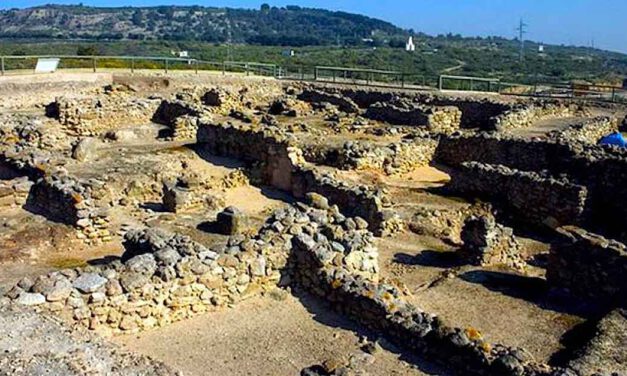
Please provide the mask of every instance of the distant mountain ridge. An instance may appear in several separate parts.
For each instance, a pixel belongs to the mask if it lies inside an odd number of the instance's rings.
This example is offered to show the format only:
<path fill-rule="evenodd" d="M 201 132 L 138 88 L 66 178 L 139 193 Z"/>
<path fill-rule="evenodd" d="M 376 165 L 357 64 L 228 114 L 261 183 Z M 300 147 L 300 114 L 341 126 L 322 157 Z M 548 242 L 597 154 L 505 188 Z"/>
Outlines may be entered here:
<path fill-rule="evenodd" d="M 174 6 L 103 8 L 70 5 L 47 5 L 38 7 L 0 11 L 0 38 L 42 38 L 107 40 L 153 40 L 157 39 L 174 40 L 192 40 L 221 43 L 226 42 L 268 45 L 288 45 L 293 46 L 342 44 L 355 45 L 361 43 L 363 39 L 382 38 L 408 34 L 408 32 L 388 22 L 356 14 L 292 6 L 281 8 L 264 5 L 258 10 L 191 6 Z"/>

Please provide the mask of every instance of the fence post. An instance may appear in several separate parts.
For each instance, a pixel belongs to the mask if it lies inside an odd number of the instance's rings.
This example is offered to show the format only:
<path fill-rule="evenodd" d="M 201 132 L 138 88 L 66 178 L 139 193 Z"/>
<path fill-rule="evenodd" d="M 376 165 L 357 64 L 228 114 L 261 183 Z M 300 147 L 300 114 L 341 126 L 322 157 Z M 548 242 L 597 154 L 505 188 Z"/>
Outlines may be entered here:
<path fill-rule="evenodd" d="M 165 64 L 165 73 L 168 74 L 168 72 L 169 64 L 167 59 L 164 60 Z"/>
<path fill-rule="evenodd" d="M 1 75 L 4 75 L 5 73 L 5 59 L 3 55 L 1 58 L 0 56 L 0 65 Z"/>
<path fill-rule="evenodd" d="M 97 58 L 93 57 L 92 61 L 93 65 L 93 72 L 96 73 L 97 67 Z"/>
<path fill-rule="evenodd" d="M 337 71 L 333 70 L 333 81 L 335 84 L 336 80 L 336 72 Z"/>
<path fill-rule="evenodd" d="M 443 78 L 441 74 L 439 77 L 439 82 L 438 86 L 440 91 L 442 91 L 443 87 Z"/>
<path fill-rule="evenodd" d="M 314 81 L 317 81 L 318 79 L 318 69 L 317 65 L 314 69 Z"/>
<path fill-rule="evenodd" d="M 401 73 L 401 87 L 404 88 L 405 86 L 405 74 L 403 73 Z"/>
<path fill-rule="evenodd" d="M 223 67 L 222 72 L 224 76 L 226 73 L 226 61 L 223 61 L 223 65 L 222 69 Z"/>
<path fill-rule="evenodd" d="M 195 74 L 198 74 L 198 60 L 195 60 L 194 63 L 195 70 Z"/>
<path fill-rule="evenodd" d="M 246 76 L 249 76 L 249 63 L 246 63 L 245 66 Z"/>
<path fill-rule="evenodd" d="M 131 60 L 131 73 L 134 73 L 135 65 L 135 60 L 133 57 Z"/>
<path fill-rule="evenodd" d="M 612 96 L 611 101 L 614 102 L 615 102 L 615 98 L 616 90 L 613 86 L 612 88 Z"/>

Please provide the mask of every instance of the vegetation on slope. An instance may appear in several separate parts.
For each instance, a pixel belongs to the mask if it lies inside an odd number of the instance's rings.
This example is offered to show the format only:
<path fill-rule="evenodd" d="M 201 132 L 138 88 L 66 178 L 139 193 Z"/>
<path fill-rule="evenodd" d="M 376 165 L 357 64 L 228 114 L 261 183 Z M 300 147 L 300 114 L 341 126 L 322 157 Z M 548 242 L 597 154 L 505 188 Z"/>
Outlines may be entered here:
<path fill-rule="evenodd" d="M 393 70 L 413 74 L 415 79 L 434 84 L 439 74 L 492 77 L 515 82 L 559 82 L 579 79 L 617 85 L 627 73 L 627 55 L 590 48 L 547 45 L 541 54 L 536 43 L 527 41 L 523 63 L 519 61 L 519 44 L 517 40 L 496 37 L 484 38 L 464 38 L 458 35 L 431 36 L 400 29 L 387 22 L 348 13 L 296 7 L 279 8 L 264 6 L 258 10 L 174 6 L 145 8 L 100 8 L 55 5 L 18 10 L 0 11 L 0 36 L 5 36 L 0 45 L 0 54 L 74 54 L 172 56 L 172 52 L 186 50 L 193 58 L 215 61 L 229 60 L 274 63 L 293 71 L 309 70 L 316 65 L 324 65 Z M 404 42 L 412 34 L 418 50 L 412 53 L 404 51 Z M 285 56 L 284 51 L 293 49 L 296 56 Z"/>

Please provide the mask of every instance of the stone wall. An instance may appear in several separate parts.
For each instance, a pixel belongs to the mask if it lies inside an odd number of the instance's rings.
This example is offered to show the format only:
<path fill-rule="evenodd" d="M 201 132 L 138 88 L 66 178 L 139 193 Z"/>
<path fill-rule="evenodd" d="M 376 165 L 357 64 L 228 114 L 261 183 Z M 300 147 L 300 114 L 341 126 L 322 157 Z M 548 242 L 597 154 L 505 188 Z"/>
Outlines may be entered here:
<path fill-rule="evenodd" d="M 40 311 L 53 312 L 94 330 L 105 332 L 134 332 L 164 325 L 228 304 L 232 305 L 245 298 L 279 286 L 298 285 L 331 304 L 333 308 L 392 340 L 402 347 L 432 361 L 440 362 L 465 375 L 506 376 L 556 376 L 573 375 L 563 370 L 536 364 L 527 357 L 524 350 L 486 342 L 476 328 L 461 329 L 448 326 L 437 316 L 423 311 L 407 302 L 405 289 L 379 276 L 378 251 L 363 219 L 343 216 L 337 206 L 329 206 L 319 197 L 307 195 L 311 205 L 299 204 L 280 209 L 273 214 L 255 237 L 231 236 L 225 245 L 209 249 L 185 236 L 165 233 L 157 229 L 132 230 L 125 235 L 125 252 L 121 259 L 102 265 L 53 272 L 34 279 L 24 278 L 4 295 L 14 303 L 35 307 Z"/>
<path fill-rule="evenodd" d="M 534 363 L 524 356 L 524 350 L 491 344 L 485 341 L 478 330 L 473 328 L 464 329 L 447 326 L 439 317 L 421 310 L 408 302 L 402 288 L 380 277 L 376 269 L 370 267 L 368 260 L 376 260 L 377 249 L 372 246 L 371 234 L 357 230 L 347 230 L 355 227 L 346 223 L 352 219 L 337 218 L 331 213 L 325 214 L 314 209 L 309 212 L 317 214 L 310 217 L 320 230 L 318 234 L 305 231 L 291 237 L 292 252 L 287 265 L 290 280 L 331 304 L 332 308 L 373 330 L 423 358 L 444 364 L 463 375 L 489 375 L 494 376 L 523 375 L 569 375 L 562 370 Z M 353 262 L 360 258 L 362 262 Z"/>
<path fill-rule="evenodd" d="M 551 247 L 547 272 L 547 279 L 552 285 L 570 290 L 574 294 L 606 302 L 625 304 L 627 293 L 627 247 L 623 244 L 586 231 L 575 227 L 566 227 L 558 230 L 559 235 Z"/>
<path fill-rule="evenodd" d="M 383 121 L 391 124 L 400 125 L 405 125 L 421 127 L 433 132 L 441 132 L 450 133 L 459 129 L 462 115 L 461 111 L 456 107 L 452 106 L 440 107 L 418 105 L 408 102 L 385 103 L 379 102 L 369 107 L 363 116 L 373 120 Z"/>
<path fill-rule="evenodd" d="M 409 172 L 419 167 L 428 166 L 433 160 L 438 143 L 436 139 L 427 136 L 410 139 L 385 145 L 379 145 L 365 141 L 348 141 L 341 147 L 325 147 L 303 145 L 303 156 L 308 162 L 317 164 L 330 166 L 344 170 L 377 170 L 389 175 Z"/>
<path fill-rule="evenodd" d="M 72 133 L 78 136 L 97 136 L 109 130 L 124 126 L 144 124 L 149 122 L 159 104 L 158 100 L 136 98 L 125 93 L 107 91 L 88 96 L 76 98 L 64 97 L 58 97 L 46 107 L 46 114 L 57 119 Z"/>
<path fill-rule="evenodd" d="M 340 111 L 348 113 L 357 113 L 360 111 L 358 105 L 349 98 L 338 93 L 325 91 L 314 89 L 304 89 L 296 98 L 305 102 L 318 104 L 323 103 L 329 103 L 338 107 Z"/>
<path fill-rule="evenodd" d="M 528 127 L 538 120 L 548 118 L 559 118 L 579 115 L 580 116 L 585 114 L 584 109 L 578 104 L 562 102 L 555 100 L 535 100 L 529 103 L 519 104 L 490 120 L 485 129 L 499 131 L 503 130 Z"/>
<path fill-rule="evenodd" d="M 482 266 L 504 265 L 519 270 L 524 271 L 526 264 L 520 255 L 521 245 L 513 234 L 513 229 L 498 224 L 493 216 L 489 215 L 483 215 L 481 216 L 472 216 L 466 220 L 461 231 L 461 238 L 463 245 L 461 252 L 462 256 L 472 264 Z"/>
<path fill-rule="evenodd" d="M 24 205 L 27 199 L 29 193 L 32 186 L 33 182 L 28 179 L 28 177 L 22 176 L 24 177 L 19 177 L 9 180 L 0 179 L 0 207 L 5 206 L 10 206 L 12 207 Z"/>
<path fill-rule="evenodd" d="M 456 96 L 428 93 L 413 93 L 402 91 L 386 91 L 374 89 L 350 89 L 331 86 L 327 85 L 323 87 L 316 87 L 318 92 L 322 92 L 335 97 L 341 97 L 350 100 L 362 108 L 368 108 L 377 103 L 396 104 L 400 102 L 411 102 L 416 107 L 422 106 L 429 107 L 455 107 L 461 111 L 461 117 L 458 122 L 462 128 L 470 128 L 486 130 L 499 130 L 524 127 L 529 126 L 532 122 L 549 117 L 560 117 L 586 114 L 582 106 L 564 101 L 557 100 L 535 99 L 515 102 L 496 97 L 492 98 L 480 98 L 469 96 Z M 373 115 L 382 112 L 387 114 L 386 118 L 398 121 L 402 121 L 402 115 L 406 112 L 392 106 L 374 108 Z M 418 119 L 418 115 L 409 113 Z"/>
<path fill-rule="evenodd" d="M 376 103 L 387 103 L 392 102 L 398 99 L 398 95 L 394 93 L 390 92 L 378 91 L 375 89 L 341 89 L 339 92 L 344 96 L 349 98 L 357 104 L 360 108 L 365 109 Z"/>
<path fill-rule="evenodd" d="M 569 363 L 570 367 L 582 375 L 623 375 L 627 374 L 627 353 L 624 346 L 627 342 L 627 310 L 623 309 L 615 309 L 602 318 L 596 325 L 595 332 L 593 336 L 587 344 L 576 353 L 576 358 Z"/>
<path fill-rule="evenodd" d="M 107 331 L 135 331 L 165 325 L 217 307 L 235 303 L 245 297 L 260 293 L 267 287 L 276 285 L 280 278 L 277 268 L 281 267 L 281 258 L 273 259 L 275 251 L 272 245 L 258 239 L 230 238 L 226 246 L 212 251 L 185 236 L 169 234 L 156 229 L 131 230 L 125 236 L 125 252 L 120 260 L 100 266 L 64 270 L 47 274 L 32 281 L 26 278 L 6 294 L 18 304 L 35 305 L 42 310 L 55 312 L 94 330 Z"/>
<path fill-rule="evenodd" d="M 535 171 L 546 170 L 558 174 L 564 170 L 564 166 L 575 154 L 573 146 L 563 142 L 535 140 L 528 140 L 487 133 L 480 133 L 476 135 L 463 135 L 441 136 L 436 155 L 437 162 L 452 166 L 456 166 L 464 162 L 473 161 L 489 164 L 498 164 L 525 171 Z"/>
<path fill-rule="evenodd" d="M 551 132 L 549 136 L 552 139 L 567 142 L 581 142 L 596 145 L 601 138 L 614 132 L 618 131 L 619 127 L 618 119 L 605 116 L 595 117 L 595 118 L 582 121 L 572 124 L 563 130 Z"/>
<path fill-rule="evenodd" d="M 302 198 L 308 192 L 315 192 L 327 198 L 333 204 L 338 205 L 344 214 L 352 216 L 359 216 L 367 221 L 369 229 L 379 235 L 388 235 L 391 230 L 386 228 L 386 222 L 393 218 L 392 213 L 384 211 L 384 196 L 382 192 L 374 190 L 364 186 L 357 186 L 340 181 L 327 174 L 320 173 L 313 168 L 301 167 L 294 172 L 293 177 L 293 184 L 291 193 L 298 198 Z"/>
<path fill-rule="evenodd" d="M 152 121 L 164 125 L 173 126 L 178 118 L 185 115 L 192 116 L 199 116 L 202 112 L 202 108 L 192 103 L 181 100 L 162 100 L 152 116 Z"/>
<path fill-rule="evenodd" d="M 260 163 L 264 181 L 272 186 L 291 193 L 297 198 L 302 198 L 306 192 L 315 192 L 327 196 L 332 204 L 337 204 L 347 215 L 358 215 L 367 220 L 372 230 L 378 233 L 384 233 L 384 224 L 386 217 L 383 212 L 382 193 L 363 186 L 352 185 L 339 181 L 332 176 L 319 173 L 313 166 L 306 163 L 299 148 L 293 146 L 294 142 L 290 136 L 272 127 L 258 128 L 251 125 L 224 125 L 200 121 L 197 140 L 201 147 L 213 154 L 235 158 L 250 162 Z"/>
<path fill-rule="evenodd" d="M 109 220 L 107 211 L 97 207 L 92 197 L 92 190 L 89 184 L 78 180 L 68 175 L 54 174 L 39 179 L 31 188 L 24 207 L 35 213 L 40 214 L 54 221 L 74 226 L 80 229 L 79 236 L 88 244 L 111 241 L 112 237 L 108 229 Z"/>
<path fill-rule="evenodd" d="M 554 226 L 556 221 L 560 224 L 576 224 L 582 221 L 587 191 L 585 187 L 574 184 L 565 179 L 558 180 L 548 176 L 543 176 L 537 173 L 514 170 L 501 165 L 491 165 L 474 162 L 465 162 L 450 171 L 451 183 L 445 187 L 452 194 L 471 195 L 499 201 L 516 212 L 519 218 L 523 219 L 533 224 L 543 223 Z"/>
<path fill-rule="evenodd" d="M 292 145 L 293 139 L 286 134 L 275 128 L 266 128 L 249 125 L 218 124 L 206 121 L 200 121 L 197 136 L 197 142 L 206 150 L 212 154 L 240 159 L 249 162 L 261 163 L 263 178 L 267 183 L 280 189 L 287 191 L 292 191 L 292 173 L 302 161 L 301 150 Z"/>
<path fill-rule="evenodd" d="M 45 172 L 45 166 L 48 164 L 50 156 L 46 153 L 34 148 L 28 148 L 17 147 L 10 148 L 0 151 L 0 180 L 9 180 L 17 177 L 26 176 L 32 180 L 36 180 L 44 176 Z"/>
<path fill-rule="evenodd" d="M 402 91 L 395 91 L 372 89 L 364 89 L 342 88 L 327 85 L 323 87 L 315 86 L 318 90 L 350 99 L 360 107 L 365 109 L 373 105 L 378 102 L 387 103 L 394 103 L 399 101 L 407 101 L 412 102 L 416 105 L 443 107 L 453 106 L 458 108 L 462 112 L 461 121 L 462 128 L 483 128 L 492 122 L 493 118 L 504 113 L 512 108 L 512 104 L 494 99 L 481 99 L 470 97 L 459 97 L 429 93 L 413 93 Z"/>
<path fill-rule="evenodd" d="M 599 146 L 578 142 L 568 142 L 564 140 L 528 140 L 484 133 L 475 135 L 442 136 L 436 152 L 435 161 L 454 167 L 468 161 L 477 161 L 482 163 L 505 166 L 524 171 L 548 172 L 551 176 L 565 176 L 574 184 L 584 186 L 588 190 L 585 214 L 585 221 L 589 227 L 615 238 L 625 241 L 627 237 L 627 231 L 622 224 L 627 218 L 627 157 L 627 151 L 616 147 Z"/>

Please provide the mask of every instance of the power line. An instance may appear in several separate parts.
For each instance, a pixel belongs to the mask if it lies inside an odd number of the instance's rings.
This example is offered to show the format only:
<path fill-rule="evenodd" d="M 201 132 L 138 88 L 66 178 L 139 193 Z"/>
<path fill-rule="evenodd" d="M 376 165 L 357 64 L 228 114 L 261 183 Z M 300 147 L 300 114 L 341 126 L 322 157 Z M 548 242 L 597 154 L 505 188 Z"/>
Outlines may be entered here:
<path fill-rule="evenodd" d="M 524 22 L 522 18 L 521 17 L 519 25 L 516 29 L 517 32 L 518 30 L 519 36 L 520 48 L 519 55 L 519 59 L 522 64 L 524 57 L 524 35 L 527 34 L 527 29 L 528 25 Z"/>

